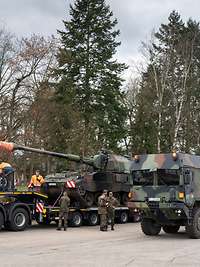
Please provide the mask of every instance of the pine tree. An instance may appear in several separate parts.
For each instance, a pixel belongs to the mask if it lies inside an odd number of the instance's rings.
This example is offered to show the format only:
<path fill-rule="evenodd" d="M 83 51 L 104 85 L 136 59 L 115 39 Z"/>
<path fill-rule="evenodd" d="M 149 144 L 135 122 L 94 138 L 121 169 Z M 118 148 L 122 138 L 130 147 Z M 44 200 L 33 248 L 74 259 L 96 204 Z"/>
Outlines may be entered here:
<path fill-rule="evenodd" d="M 138 114 L 136 120 L 136 131 L 140 131 L 138 143 L 141 148 L 144 144 L 153 153 L 156 149 L 158 152 L 165 151 L 169 151 L 175 147 L 182 151 L 190 152 L 199 150 L 199 112 L 199 92 L 200 58 L 200 51 L 199 47 L 200 39 L 200 33 L 199 24 L 190 19 L 187 23 L 183 23 L 180 16 L 177 12 L 173 11 L 170 15 L 168 24 L 162 24 L 158 32 L 154 34 L 155 39 L 147 46 L 149 55 L 149 63 L 146 72 L 143 73 L 142 78 L 141 91 L 138 97 Z M 152 124 L 152 129 L 149 128 Z"/>
<path fill-rule="evenodd" d="M 59 67 L 56 71 L 59 82 L 56 89 L 57 98 L 66 105 L 70 105 L 81 113 L 83 126 L 82 131 L 82 137 L 84 149 L 93 142 L 98 146 L 106 146 L 116 150 L 117 142 L 123 137 L 123 127 L 126 114 L 126 110 L 122 103 L 123 93 L 119 90 L 122 84 L 121 73 L 126 68 L 125 64 L 118 63 L 114 57 L 117 48 L 121 43 L 115 39 L 119 36 L 120 31 L 114 28 L 117 24 L 117 20 L 113 18 L 113 14 L 110 10 L 109 6 L 105 4 L 105 0 L 76 0 L 73 6 L 70 4 L 70 12 L 71 20 L 64 21 L 65 31 L 59 31 L 62 46 L 59 51 L 58 56 Z"/>

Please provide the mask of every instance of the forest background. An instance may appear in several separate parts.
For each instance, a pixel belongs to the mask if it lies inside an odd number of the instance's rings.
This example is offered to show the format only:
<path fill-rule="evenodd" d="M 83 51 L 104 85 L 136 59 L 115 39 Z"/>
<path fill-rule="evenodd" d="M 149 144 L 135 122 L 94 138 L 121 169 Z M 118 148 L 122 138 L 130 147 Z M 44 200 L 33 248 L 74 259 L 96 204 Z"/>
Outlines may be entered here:
<path fill-rule="evenodd" d="M 60 152 L 77 154 L 83 156 L 94 155 L 102 148 L 107 149 L 115 153 L 130 155 L 140 153 L 152 153 L 169 152 L 173 149 L 184 152 L 200 154 L 200 142 L 199 138 L 200 122 L 200 31 L 199 22 L 192 19 L 184 22 L 177 11 L 173 11 L 169 14 L 168 23 L 160 25 L 159 29 L 153 31 L 149 36 L 149 41 L 143 42 L 141 51 L 143 58 L 143 64 L 138 64 L 136 74 L 127 80 L 123 78 L 123 73 L 129 66 L 116 60 L 116 53 L 120 43 L 120 31 L 117 26 L 117 20 L 104 0 L 76 0 L 70 7 L 70 16 L 68 20 L 64 20 L 64 30 L 58 30 L 57 36 L 46 37 L 34 35 L 28 38 L 18 38 L 12 33 L 2 27 L 0 31 L 0 139 L 28 146 Z M 19 176 L 28 179 L 35 169 L 40 169 L 45 174 L 56 171 L 76 168 L 76 165 L 57 159 L 26 152 L 24 153 L 15 153 L 15 157 L 5 154 L 0 155 L 2 160 L 6 160 L 12 163 Z"/>

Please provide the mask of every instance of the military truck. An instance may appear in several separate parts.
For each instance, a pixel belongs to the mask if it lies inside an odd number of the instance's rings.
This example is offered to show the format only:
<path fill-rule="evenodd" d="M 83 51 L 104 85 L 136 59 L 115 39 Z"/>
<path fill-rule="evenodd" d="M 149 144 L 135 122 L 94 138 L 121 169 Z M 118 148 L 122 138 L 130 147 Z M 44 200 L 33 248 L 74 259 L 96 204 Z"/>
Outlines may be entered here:
<path fill-rule="evenodd" d="M 136 155 L 131 168 L 132 169 L 133 185 L 131 192 L 131 198 L 128 204 L 129 208 L 137 208 L 141 210 L 142 214 L 141 228 L 144 234 L 152 236 L 158 235 L 162 228 L 165 233 L 173 234 L 179 231 L 180 226 L 184 226 L 189 237 L 194 238 L 200 238 L 200 156 L 173 152 L 174 153 L 162 154 L 158 154 Z"/>

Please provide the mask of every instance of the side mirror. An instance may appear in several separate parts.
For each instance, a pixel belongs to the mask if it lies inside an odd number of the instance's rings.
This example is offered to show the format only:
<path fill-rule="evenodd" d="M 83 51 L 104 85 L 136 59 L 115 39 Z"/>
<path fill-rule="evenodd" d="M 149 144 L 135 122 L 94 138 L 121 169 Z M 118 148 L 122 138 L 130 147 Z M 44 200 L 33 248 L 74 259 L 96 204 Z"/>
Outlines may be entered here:
<path fill-rule="evenodd" d="M 192 171 L 189 169 L 185 169 L 183 173 L 184 180 L 184 184 L 190 184 L 192 181 L 192 176 L 193 178 Z"/>

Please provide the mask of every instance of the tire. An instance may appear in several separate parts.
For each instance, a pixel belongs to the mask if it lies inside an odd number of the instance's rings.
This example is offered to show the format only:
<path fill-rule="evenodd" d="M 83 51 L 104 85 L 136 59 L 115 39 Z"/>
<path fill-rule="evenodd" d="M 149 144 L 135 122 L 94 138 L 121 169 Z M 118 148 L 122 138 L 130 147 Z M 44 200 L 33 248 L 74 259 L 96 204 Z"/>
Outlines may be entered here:
<path fill-rule="evenodd" d="M 88 218 L 88 224 L 91 226 L 96 226 L 99 222 L 99 218 L 97 213 L 93 212 L 91 213 L 89 213 Z"/>
<path fill-rule="evenodd" d="M 141 223 L 141 227 L 144 234 L 146 235 L 155 236 L 159 234 L 161 230 L 161 226 L 151 219 L 148 219 L 144 218 Z"/>
<path fill-rule="evenodd" d="M 178 232 L 180 228 L 180 226 L 178 225 L 165 225 L 164 227 L 163 225 L 163 230 L 165 233 L 174 234 Z"/>
<path fill-rule="evenodd" d="M 1 230 L 5 222 L 3 213 L 0 211 L 0 230 Z"/>
<path fill-rule="evenodd" d="M 200 208 L 196 208 L 193 210 L 192 221 L 191 219 L 191 224 L 186 225 L 186 232 L 189 236 L 190 238 L 199 239 L 200 237 Z"/>
<path fill-rule="evenodd" d="M 124 224 L 128 222 L 128 213 L 126 211 L 122 211 L 120 214 L 119 219 L 119 223 Z"/>
<path fill-rule="evenodd" d="M 26 229 L 28 227 L 29 223 L 29 219 L 28 212 L 23 208 L 16 208 L 13 212 L 11 216 L 11 220 L 9 224 L 9 228 L 13 231 L 22 231 Z"/>
<path fill-rule="evenodd" d="M 74 227 L 80 227 L 82 224 L 82 217 L 81 213 L 77 212 L 75 212 L 72 214 L 71 221 L 71 225 Z"/>

